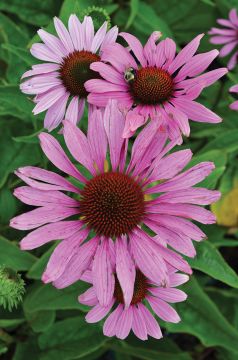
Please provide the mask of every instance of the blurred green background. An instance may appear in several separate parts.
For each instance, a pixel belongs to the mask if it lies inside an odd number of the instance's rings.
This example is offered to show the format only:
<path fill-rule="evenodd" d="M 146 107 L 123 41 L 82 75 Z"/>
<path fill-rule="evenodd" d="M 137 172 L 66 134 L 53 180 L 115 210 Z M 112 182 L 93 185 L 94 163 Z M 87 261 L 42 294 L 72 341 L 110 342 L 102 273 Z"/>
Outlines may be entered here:
<path fill-rule="evenodd" d="M 24 233 L 8 228 L 9 219 L 28 209 L 13 197 L 12 190 L 21 183 L 12 172 L 18 167 L 28 165 L 37 165 L 49 169 L 50 165 L 40 150 L 37 135 L 43 128 L 43 115 L 32 116 L 33 102 L 19 91 L 21 74 L 36 62 L 29 53 L 29 46 L 38 40 L 35 32 L 41 27 L 53 32 L 52 16 L 59 16 L 66 24 L 70 14 L 75 13 L 81 18 L 92 5 L 103 7 L 111 17 L 112 25 L 117 24 L 121 31 L 130 31 L 144 42 L 153 30 L 160 30 L 166 36 L 172 37 L 180 48 L 199 33 L 207 32 L 212 26 L 216 26 L 216 18 L 226 18 L 230 9 L 238 6 L 238 0 L 168 0 L 164 1 L 150 0 L 111 1 L 91 0 L 0 0 L 0 224 L 0 264 L 8 267 L 20 273 L 25 282 L 25 293 L 22 304 L 10 311 L 0 306 L 0 353 L 1 359 L 25 360 L 29 359 L 40 360 L 97 359 L 120 360 L 187 360 L 191 359 L 204 360 L 238 360 L 238 164 L 237 160 L 238 148 L 238 119 L 237 112 L 229 110 L 228 105 L 234 100 L 228 92 L 229 87 L 238 82 L 238 67 L 225 78 L 204 91 L 200 97 L 199 101 L 223 117 L 223 123 L 216 125 L 199 123 L 191 124 L 191 137 L 181 146 L 191 148 L 194 153 L 193 164 L 203 160 L 215 161 L 216 169 L 202 184 L 209 188 L 222 190 L 223 198 L 212 208 L 218 215 L 219 225 L 204 226 L 203 230 L 208 234 L 208 240 L 196 246 L 197 257 L 189 261 L 195 272 L 189 283 L 182 287 L 188 294 L 188 300 L 176 306 L 182 320 L 179 324 L 166 324 L 159 321 L 165 336 L 161 341 L 150 340 L 144 343 L 131 336 L 124 342 L 103 337 L 100 324 L 90 325 L 85 323 L 84 318 L 86 308 L 77 302 L 77 297 L 84 287 L 80 282 L 64 290 L 56 290 L 50 285 L 43 285 L 40 280 L 41 274 L 52 251 L 52 246 L 45 246 L 31 253 L 19 251 L 18 243 Z M 207 34 L 202 41 L 199 51 L 204 52 L 213 48 Z M 215 60 L 210 69 L 226 65 L 227 58 Z M 4 304 L 1 282 L 0 278 L 0 303 Z M 86 116 L 80 125 L 85 128 Z M 55 130 L 55 136 L 60 137 Z"/>

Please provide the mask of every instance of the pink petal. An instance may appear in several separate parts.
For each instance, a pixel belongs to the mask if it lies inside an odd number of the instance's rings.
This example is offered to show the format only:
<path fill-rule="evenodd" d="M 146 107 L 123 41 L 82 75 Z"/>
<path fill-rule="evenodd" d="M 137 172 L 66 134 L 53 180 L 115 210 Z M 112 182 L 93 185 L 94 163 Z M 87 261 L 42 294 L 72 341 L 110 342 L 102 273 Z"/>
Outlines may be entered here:
<path fill-rule="evenodd" d="M 83 304 L 89 306 L 94 306 L 98 304 L 98 300 L 94 289 L 95 288 L 91 287 L 90 288 L 78 297 L 78 301 Z"/>
<path fill-rule="evenodd" d="M 72 98 L 68 107 L 65 115 L 65 119 L 71 122 L 76 125 L 78 121 L 79 106 L 79 102 L 78 97 L 77 98 L 76 96 Z"/>
<path fill-rule="evenodd" d="M 15 172 L 16 175 L 33 188 L 46 191 L 51 190 L 61 190 L 70 191 L 75 193 L 79 193 L 79 189 L 72 185 L 71 183 L 61 176 L 53 172 L 35 167 L 29 166 L 25 166 L 27 167 L 20 168 L 16 171 Z M 29 178 L 33 178 L 39 180 L 44 182 L 42 183 L 31 179 Z"/>
<path fill-rule="evenodd" d="M 83 25 L 84 33 L 84 50 L 86 50 L 90 51 L 90 49 L 91 49 L 94 36 L 94 27 L 92 19 L 90 16 L 85 16 L 83 22 L 82 27 Z"/>
<path fill-rule="evenodd" d="M 175 273 L 177 274 L 171 274 L 170 277 L 170 285 L 171 287 L 175 287 L 179 286 L 183 284 L 189 280 L 189 276 L 184 274 L 179 274 Z"/>
<path fill-rule="evenodd" d="M 236 66 L 238 59 L 238 51 L 236 51 L 232 56 L 229 61 L 227 65 L 228 70 L 230 70 L 234 69 L 235 65 Z"/>
<path fill-rule="evenodd" d="M 87 99 L 90 104 L 93 104 L 100 107 L 105 107 L 108 103 L 108 101 L 113 99 L 118 101 L 118 102 L 121 107 L 126 106 L 124 107 L 130 108 L 133 103 L 133 101 L 129 93 L 120 91 L 118 92 L 114 91 L 112 92 L 108 92 L 100 94 L 98 93 L 92 94 L 94 93 L 89 94 Z"/>
<path fill-rule="evenodd" d="M 119 35 L 127 42 L 130 48 L 139 62 L 143 67 L 145 67 L 147 66 L 147 62 L 145 57 L 144 56 L 143 52 L 143 48 L 140 41 L 133 35 L 129 33 L 123 32 L 122 31 Z"/>
<path fill-rule="evenodd" d="M 96 53 L 101 45 L 106 35 L 107 29 L 107 22 L 104 22 L 100 28 L 99 28 L 94 37 L 92 43 L 91 47 L 91 51 L 94 53 Z"/>
<path fill-rule="evenodd" d="M 31 232 L 25 237 L 21 241 L 20 245 L 22 250 L 31 250 L 35 248 L 39 247 L 53 240 L 62 240 L 67 238 L 71 236 L 77 232 L 81 229 L 83 224 L 78 220 L 74 221 L 61 221 L 54 223 L 45 225 Z"/>
<path fill-rule="evenodd" d="M 60 98 L 66 94 L 66 92 L 63 86 L 58 86 L 53 88 L 47 92 L 41 95 L 41 98 L 39 102 L 37 102 L 37 103 L 33 110 L 34 115 L 36 115 L 48 109 L 57 102 Z"/>
<path fill-rule="evenodd" d="M 45 117 L 44 122 L 44 127 L 49 131 L 51 131 L 57 127 L 62 121 L 64 117 L 67 103 L 69 96 L 69 94 L 67 93 L 64 95 L 55 102 L 48 110 Z"/>
<path fill-rule="evenodd" d="M 101 244 L 97 248 L 93 262 L 92 270 L 93 278 L 93 283 L 99 302 L 101 306 L 107 306 L 112 300 L 114 292 L 115 282 L 112 265 L 110 259 L 109 247 L 107 239 L 101 239 Z"/>
<path fill-rule="evenodd" d="M 198 75 L 204 71 L 218 55 L 219 54 L 218 50 L 210 50 L 212 51 L 201 54 L 197 54 L 183 66 L 176 77 L 175 76 L 175 81 L 177 82 L 182 80 L 186 77 L 193 77 Z"/>
<path fill-rule="evenodd" d="M 55 17 L 54 18 L 54 25 L 57 33 L 61 41 L 65 48 L 70 53 L 74 51 L 74 47 L 70 36 L 69 33 L 63 23 L 59 18 Z"/>
<path fill-rule="evenodd" d="M 177 85 L 181 88 L 182 87 L 187 88 L 192 87 L 199 84 L 200 85 L 204 88 L 210 86 L 220 78 L 225 75 L 228 71 L 226 68 L 222 68 L 214 70 L 213 70 L 199 76 L 193 79 L 188 79 L 181 82 Z"/>
<path fill-rule="evenodd" d="M 46 133 L 41 133 L 39 136 L 41 148 L 50 161 L 57 167 L 64 172 L 74 177 L 80 181 L 85 182 L 84 178 L 73 164 L 68 158 L 58 141 L 52 136 Z"/>
<path fill-rule="evenodd" d="M 123 312 L 123 307 L 120 303 L 117 308 L 112 312 L 106 320 L 103 327 L 103 334 L 106 336 L 110 337 L 115 336 L 117 329 L 117 324 Z"/>
<path fill-rule="evenodd" d="M 238 110 L 238 100 L 229 105 L 229 108 L 233 110 Z"/>
<path fill-rule="evenodd" d="M 118 237 L 115 244 L 116 248 L 116 272 L 123 294 L 124 301 L 126 309 L 127 308 L 128 308 L 131 302 L 133 295 L 134 291 L 135 275 L 135 266 L 133 262 L 130 254 L 128 250 L 126 241 L 122 241 L 124 240 Z"/>
<path fill-rule="evenodd" d="M 67 56 L 68 53 L 66 49 L 63 45 L 61 41 L 55 36 L 42 29 L 41 29 L 37 31 L 38 34 L 42 40 L 58 57 L 59 54 L 62 58 L 66 56 Z"/>
<path fill-rule="evenodd" d="M 125 140 L 122 137 L 122 132 L 124 128 L 125 122 L 125 118 L 118 108 L 116 100 L 111 100 L 108 104 L 105 109 L 104 116 L 103 115 L 105 129 L 108 139 L 109 148 L 110 152 L 110 158 L 112 167 L 112 171 L 115 171 L 119 165 L 121 154 Z"/>
<path fill-rule="evenodd" d="M 95 170 L 91 153 L 87 138 L 83 132 L 71 122 L 66 120 L 66 121 L 62 122 L 64 123 L 64 131 L 63 131 L 66 144 L 69 150 L 75 159 L 85 167 L 93 174 L 95 174 Z"/>
<path fill-rule="evenodd" d="M 22 75 L 21 79 L 32 76 L 37 75 L 45 74 L 57 71 L 58 69 L 59 71 L 60 65 L 58 64 L 48 63 L 44 63 L 42 64 L 37 64 L 32 66 L 32 70 L 30 70 L 26 72 Z"/>
<path fill-rule="evenodd" d="M 210 190 L 202 188 L 193 188 L 189 189 L 181 190 L 177 191 L 173 192 L 174 191 L 164 194 L 162 194 L 155 202 L 156 204 L 163 203 L 172 203 L 176 204 L 181 203 L 185 203 L 201 205 L 208 205 L 218 200 L 221 196 L 220 192 L 218 191 Z"/>
<path fill-rule="evenodd" d="M 79 209 L 73 208 L 69 208 L 61 206 L 58 208 L 56 208 L 51 205 L 51 206 L 39 208 L 33 210 L 18 216 L 11 219 L 10 224 L 11 227 L 21 230 L 30 230 L 45 224 L 49 222 L 57 222 L 61 220 L 77 214 L 79 213 Z"/>
<path fill-rule="evenodd" d="M 101 60 L 103 62 L 109 62 L 117 71 L 122 72 L 124 73 L 127 68 L 131 67 L 135 69 L 139 68 L 138 67 L 136 62 L 130 53 L 121 45 L 117 43 L 115 43 L 110 45 L 103 48 L 103 53 L 102 51 Z"/>
<path fill-rule="evenodd" d="M 132 329 L 135 335 L 141 340 L 146 340 L 148 339 L 147 332 L 147 328 L 146 323 L 142 314 L 139 307 L 138 309 L 136 306 L 132 306 L 131 309 L 133 312 L 133 316 Z"/>
<path fill-rule="evenodd" d="M 186 189 L 200 182 L 205 178 L 213 171 L 215 167 L 213 163 L 211 162 L 203 162 L 196 165 L 182 173 L 176 176 L 170 180 L 164 182 L 146 190 L 146 193 L 153 193 L 171 191 L 175 191 L 179 190 Z"/>
<path fill-rule="evenodd" d="M 168 69 L 169 73 L 172 74 L 179 68 L 190 60 L 197 50 L 199 46 L 201 38 L 205 35 L 203 34 L 201 34 L 196 37 L 182 49 L 179 53 L 175 58 L 171 64 Z"/>
<path fill-rule="evenodd" d="M 138 308 L 143 319 L 146 325 L 148 335 L 149 335 L 157 339 L 159 339 L 163 337 L 161 330 L 157 322 L 153 316 L 150 312 L 143 304 L 144 303 L 139 303 L 138 306 Z"/>
<path fill-rule="evenodd" d="M 225 27 L 236 29 L 236 27 L 233 23 L 232 25 L 232 22 L 226 19 L 217 19 L 217 23 L 223 26 L 227 26 Z"/>
<path fill-rule="evenodd" d="M 157 40 L 161 37 L 161 32 L 159 31 L 154 31 L 150 36 L 147 42 L 144 47 L 144 55 L 147 61 L 149 66 L 155 66 L 156 64 L 156 44 Z"/>
<path fill-rule="evenodd" d="M 62 59 L 61 55 L 59 53 L 58 55 L 51 51 L 49 47 L 44 44 L 38 43 L 34 43 L 31 48 L 30 51 L 32 55 L 36 58 L 41 60 L 46 61 L 57 63 L 60 63 Z"/>
<path fill-rule="evenodd" d="M 203 105 L 191 100 L 183 98 L 177 98 L 172 101 L 171 102 L 181 110 L 185 112 L 185 113 L 191 120 L 200 122 L 217 123 L 221 122 L 223 120 L 219 116 L 207 108 Z"/>
<path fill-rule="evenodd" d="M 96 237 L 81 245 L 77 253 L 71 260 L 67 266 L 64 272 L 53 284 L 55 287 L 60 289 L 63 288 L 67 287 L 80 279 L 85 270 L 87 270 L 94 256 L 98 243 L 98 238 Z"/>
<path fill-rule="evenodd" d="M 155 162 L 155 166 L 154 170 L 151 175 L 150 180 L 151 181 L 162 179 L 170 179 L 174 177 L 176 175 L 183 170 L 183 169 L 190 161 L 192 157 L 192 153 L 189 149 L 187 150 L 181 150 L 168 155 L 162 159 L 156 165 L 156 159 Z"/>
<path fill-rule="evenodd" d="M 98 322 L 104 318 L 108 313 L 113 305 L 113 301 L 112 301 L 106 306 L 102 306 L 99 304 L 98 304 L 89 311 L 85 318 L 85 320 L 89 323 L 94 323 Z"/>
<path fill-rule="evenodd" d="M 103 41 L 101 45 L 101 49 L 102 51 L 104 47 L 115 42 L 118 35 L 118 28 L 119 27 L 115 26 L 113 27 L 109 30 L 105 36 Z"/>
<path fill-rule="evenodd" d="M 172 115 L 173 121 L 176 121 L 180 128 L 183 134 L 188 137 L 190 134 L 190 128 L 189 124 L 188 117 L 185 113 L 176 108 L 170 104 L 169 103 L 165 103 L 164 106 L 165 110 L 170 118 Z"/>
<path fill-rule="evenodd" d="M 109 81 L 98 79 L 91 79 L 93 80 L 89 80 L 85 83 L 85 87 L 88 92 L 97 93 L 101 93 L 114 92 L 127 91 L 128 86 L 126 82 L 118 84 L 107 82 Z"/>
<path fill-rule="evenodd" d="M 82 24 L 81 23 L 76 15 L 72 14 L 69 18 L 68 25 L 70 36 L 73 43 L 73 46 L 75 50 L 81 51 L 83 48 L 84 43 L 83 32 Z"/>
<path fill-rule="evenodd" d="M 79 204 L 77 200 L 71 198 L 63 193 L 62 193 L 58 191 L 44 191 L 32 188 L 33 187 L 25 186 L 21 186 L 23 187 L 19 187 L 14 190 L 14 195 L 20 200 L 26 204 L 36 206 L 47 206 L 52 204 L 61 206 L 72 207 L 77 207 Z"/>
<path fill-rule="evenodd" d="M 147 118 L 132 111 L 129 111 L 126 116 L 126 120 L 125 127 L 123 133 L 123 138 L 130 138 L 136 131 L 140 126 L 144 125 L 147 120 Z"/>
<path fill-rule="evenodd" d="M 90 67 L 91 69 L 98 72 L 104 79 L 112 83 L 121 85 L 125 84 L 125 81 L 123 75 L 116 70 L 111 66 L 102 62 L 95 62 L 90 65 Z"/>
<path fill-rule="evenodd" d="M 46 268 L 42 276 L 42 281 L 45 283 L 49 283 L 54 281 L 60 277 L 64 272 L 67 265 L 74 256 L 75 256 L 79 249 L 80 243 L 86 239 L 88 235 L 89 230 L 82 230 L 74 234 L 69 238 L 62 241 L 58 244 L 56 248 L 53 252 L 49 260 Z"/>
<path fill-rule="evenodd" d="M 233 25 L 234 24 L 236 26 L 238 26 L 238 20 L 237 11 L 234 7 L 234 9 L 231 9 L 229 13 L 229 18 Z"/>
<path fill-rule="evenodd" d="M 160 281 L 161 283 L 168 284 L 168 275 L 166 265 L 163 259 L 160 254 L 160 252 L 157 246 L 154 242 L 148 235 L 138 228 L 135 232 L 135 229 L 131 235 L 130 233 L 130 242 L 131 250 L 137 266 L 141 271 L 147 277 L 153 281 Z"/>
<path fill-rule="evenodd" d="M 117 321 L 116 327 L 116 331 L 115 333 L 116 337 L 122 340 L 126 338 L 129 334 L 132 326 L 133 316 L 133 312 L 132 307 L 130 307 L 126 310 L 123 310 L 122 314 L 120 316 Z"/>
<path fill-rule="evenodd" d="M 89 114 L 88 123 L 88 141 L 92 158 L 96 162 L 97 166 L 101 173 L 105 172 L 104 171 L 104 163 L 106 159 L 107 147 L 107 139 L 103 121 L 102 112 L 99 110 L 94 110 L 90 116 Z"/>
<path fill-rule="evenodd" d="M 238 41 L 236 40 L 223 46 L 220 51 L 219 54 L 220 57 L 224 57 L 228 55 L 238 44 Z"/>
<path fill-rule="evenodd" d="M 177 323 L 181 320 L 179 316 L 175 310 L 169 305 L 164 301 L 153 297 L 152 296 L 148 296 L 147 298 L 154 312 L 163 320 L 168 322 Z"/>
<path fill-rule="evenodd" d="M 149 290 L 154 296 L 159 298 L 166 302 L 173 303 L 181 302 L 186 300 L 187 299 L 187 295 L 182 291 L 178 289 L 170 288 L 159 288 L 154 287 Z"/>

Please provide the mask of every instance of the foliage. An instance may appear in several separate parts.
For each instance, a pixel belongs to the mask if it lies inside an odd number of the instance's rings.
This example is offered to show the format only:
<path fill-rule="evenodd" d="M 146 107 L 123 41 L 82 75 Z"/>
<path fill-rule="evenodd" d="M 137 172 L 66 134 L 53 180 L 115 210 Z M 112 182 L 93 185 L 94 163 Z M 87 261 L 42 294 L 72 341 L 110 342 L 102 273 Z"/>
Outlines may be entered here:
<path fill-rule="evenodd" d="M 34 61 L 29 52 L 30 45 L 39 40 L 35 34 L 39 27 L 47 28 L 53 31 L 52 20 L 53 16 L 59 16 L 66 23 L 70 13 L 75 13 L 80 17 L 94 7 L 104 8 L 103 14 L 110 14 L 112 27 L 116 23 L 122 31 L 130 31 L 144 42 L 152 31 L 159 30 L 166 36 L 172 37 L 180 48 L 199 33 L 206 32 L 214 25 L 216 18 L 226 17 L 230 8 L 237 6 L 237 0 L 185 0 L 181 1 L 131 0 L 126 1 L 98 0 L 52 0 L 48 1 L 34 0 L 1 0 L 0 5 L 0 198 L 0 265 L 10 268 L 13 273 L 20 272 L 25 284 L 26 293 L 21 304 L 11 312 L 0 308 L 0 353 L 3 359 L 24 360 L 32 358 L 36 360 L 104 359 L 129 360 L 145 359 L 150 360 L 170 360 L 209 359 L 234 360 L 238 358 L 238 277 L 237 254 L 238 248 L 237 215 L 238 125 L 237 114 L 227 107 L 233 100 L 227 89 L 238 81 L 238 67 L 225 79 L 215 84 L 201 95 L 199 101 L 213 110 L 223 117 L 224 121 L 218 125 L 192 123 L 191 136 L 182 146 L 193 150 L 195 156 L 193 162 L 204 161 L 214 161 L 217 169 L 201 184 L 211 189 L 218 188 L 223 192 L 224 197 L 213 209 L 219 216 L 219 225 L 207 226 L 203 229 L 208 235 L 208 239 L 196 245 L 197 257 L 189 261 L 194 270 L 194 274 L 190 282 L 183 287 L 188 295 L 188 300 L 177 307 L 182 320 L 179 324 L 166 324 L 160 323 L 164 331 L 164 338 L 159 341 L 152 340 L 141 342 L 131 336 L 124 342 L 106 338 L 102 334 L 101 325 L 88 325 L 84 320 L 86 308 L 77 302 L 77 295 L 85 289 L 85 284 L 79 283 L 64 290 L 56 290 L 50 285 L 43 285 L 40 281 L 40 277 L 53 248 L 46 246 L 30 253 L 22 252 L 17 246 L 22 234 L 8 227 L 9 219 L 27 209 L 13 197 L 12 191 L 20 182 L 13 173 L 16 168 L 25 165 L 36 165 L 50 170 L 51 166 L 40 152 L 37 135 L 43 128 L 42 115 L 33 116 L 31 112 L 33 107 L 32 102 L 18 90 L 21 75 Z M 213 49 L 206 36 L 202 41 L 200 52 Z M 227 58 L 216 60 L 215 67 L 224 66 Z M 5 304 L 2 299 L 0 289 L 0 303 Z M 20 275 L 15 275 L 21 284 Z M 0 272 L 0 287 L 2 279 L 2 272 Z M 84 129 L 86 124 L 84 119 L 82 123 Z M 55 136 L 60 139 L 60 135 L 55 132 Z M 6 302 L 7 307 L 11 308 L 10 303 Z"/>

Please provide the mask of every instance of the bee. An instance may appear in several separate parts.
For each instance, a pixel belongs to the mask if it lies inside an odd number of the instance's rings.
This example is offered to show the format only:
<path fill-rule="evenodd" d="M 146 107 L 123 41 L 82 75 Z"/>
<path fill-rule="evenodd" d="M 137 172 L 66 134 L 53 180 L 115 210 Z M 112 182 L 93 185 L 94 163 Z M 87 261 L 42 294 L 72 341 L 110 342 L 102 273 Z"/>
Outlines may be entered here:
<path fill-rule="evenodd" d="M 128 67 L 130 68 L 127 68 L 124 74 L 124 79 L 129 83 L 133 82 L 135 78 L 136 72 L 132 67 Z"/>

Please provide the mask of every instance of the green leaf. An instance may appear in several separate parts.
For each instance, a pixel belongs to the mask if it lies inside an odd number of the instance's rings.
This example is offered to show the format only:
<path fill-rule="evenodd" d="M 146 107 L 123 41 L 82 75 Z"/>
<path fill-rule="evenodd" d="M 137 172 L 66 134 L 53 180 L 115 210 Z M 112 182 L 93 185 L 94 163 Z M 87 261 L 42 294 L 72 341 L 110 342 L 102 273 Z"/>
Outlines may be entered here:
<path fill-rule="evenodd" d="M 27 252 L 21 251 L 18 246 L 16 246 L 13 242 L 8 240 L 1 236 L 0 237 L 0 263 L 17 271 L 24 271 L 29 269 L 37 259 L 36 257 Z"/>
<path fill-rule="evenodd" d="M 45 310 L 47 311 L 27 312 L 25 314 L 26 318 L 29 325 L 30 325 L 34 332 L 41 332 L 45 331 L 50 328 L 53 324 L 55 320 L 55 315 L 56 317 L 55 311 L 51 310 Z"/>
<path fill-rule="evenodd" d="M 144 33 L 148 35 L 150 35 L 152 31 L 161 31 L 163 37 L 173 37 L 172 31 L 164 20 L 156 14 L 155 10 L 149 5 L 146 3 L 140 0 L 139 4 L 139 8 L 136 20 L 134 23 L 134 26 Z"/>
<path fill-rule="evenodd" d="M 199 338 L 203 345 L 207 347 L 216 346 L 220 346 L 226 349 L 231 350 L 237 349 L 238 337 L 238 332 L 227 320 L 222 314 L 214 303 L 203 290 L 193 276 L 187 284 L 182 287 L 188 295 L 188 299 L 184 302 L 177 304 L 176 308 L 181 317 L 181 322 L 177 324 L 167 323 L 164 324 L 169 331 L 176 333 L 186 333 L 191 334 Z"/>
<path fill-rule="evenodd" d="M 34 312 L 44 310 L 57 310 L 76 309 L 84 311 L 89 308 L 79 303 L 77 299 L 79 295 L 85 291 L 88 285 L 82 282 L 78 282 L 64 289 L 60 290 L 56 289 L 50 284 L 46 285 L 41 283 L 35 283 L 33 288 L 28 293 L 24 301 L 23 305 L 25 312 Z"/>
<path fill-rule="evenodd" d="M 139 9 L 139 0 L 130 0 L 130 14 L 128 18 L 127 22 L 125 26 L 125 29 L 128 29 L 131 25 L 135 19 L 135 18 L 138 13 Z"/>
<path fill-rule="evenodd" d="M 25 319 L 0 319 L 0 327 L 4 328 L 13 327 L 23 324 L 25 321 Z"/>
<path fill-rule="evenodd" d="M 42 351 L 41 360 L 51 359 L 52 360 L 65 360 L 77 358 L 80 358 L 94 352 L 102 347 L 108 339 L 102 334 L 102 330 L 95 324 L 86 324 L 83 316 L 77 316 L 79 317 L 70 318 L 56 323 L 47 331 L 43 334 L 39 336 L 39 346 Z"/>
<path fill-rule="evenodd" d="M 193 259 L 186 259 L 193 268 L 199 270 L 220 281 L 234 288 L 238 288 L 238 276 L 235 272 L 226 262 L 220 253 L 213 244 L 205 240 L 204 242 L 198 243 L 196 247 L 197 253 L 196 257 Z"/>
<path fill-rule="evenodd" d="M 212 150 L 219 149 L 223 151 L 224 153 L 228 153 L 233 152 L 238 150 L 238 130 L 228 130 L 218 136 L 213 140 L 209 142 L 208 143 L 202 150 L 202 153 Z"/>
<path fill-rule="evenodd" d="M 4 187 L 0 192 L 0 223 L 4 224 L 8 224 L 9 223 L 9 219 L 13 217 L 15 215 L 17 206 L 16 205 L 16 199 L 13 195 L 11 191 L 6 187 Z"/>
<path fill-rule="evenodd" d="M 26 144 L 18 143 L 14 142 L 8 134 L 10 132 L 8 128 L 0 134 L 0 151 L 1 155 L 0 170 L 0 188 L 4 185 L 10 173 L 17 169 L 18 167 L 30 165 L 34 165 L 41 161 L 41 154 L 38 146 L 31 144 Z"/>
<path fill-rule="evenodd" d="M 14 137 L 12 138 L 15 142 L 22 143 L 34 144 L 37 143 L 37 144 L 39 143 L 38 136 L 44 129 L 43 127 L 42 129 L 38 130 L 38 131 L 33 133 L 33 134 L 22 136 Z"/>
<path fill-rule="evenodd" d="M 121 345 L 117 343 L 110 343 L 109 342 L 108 347 L 114 351 L 118 352 L 125 355 L 130 355 L 136 358 L 136 359 L 153 360 L 163 359 L 164 360 L 174 360 L 176 357 L 176 360 L 191 360 L 191 358 L 189 354 L 185 352 L 178 351 L 174 352 L 169 348 L 160 351 L 159 344 L 157 349 L 146 349 L 141 346 L 138 346 L 134 347 L 126 343 L 124 343 Z"/>
<path fill-rule="evenodd" d="M 37 339 L 34 337 L 28 337 L 25 341 L 21 341 L 17 342 L 16 347 L 16 349 L 12 360 L 25 360 L 29 359 L 40 360 L 40 350 L 37 343 Z"/>

